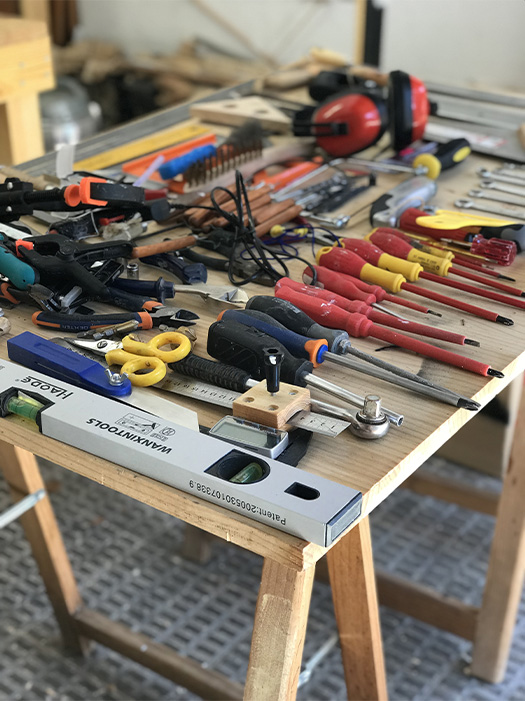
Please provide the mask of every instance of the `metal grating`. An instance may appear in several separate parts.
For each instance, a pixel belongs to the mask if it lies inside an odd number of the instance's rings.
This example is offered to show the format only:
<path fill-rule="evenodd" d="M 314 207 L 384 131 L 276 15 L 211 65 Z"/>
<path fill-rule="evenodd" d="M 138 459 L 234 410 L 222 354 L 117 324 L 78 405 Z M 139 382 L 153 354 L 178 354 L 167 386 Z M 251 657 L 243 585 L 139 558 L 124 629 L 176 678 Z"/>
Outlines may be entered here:
<path fill-rule="evenodd" d="M 56 466 L 43 464 L 43 475 L 56 490 L 50 494 L 86 604 L 227 675 L 242 683 L 246 673 L 253 619 L 262 559 L 230 544 L 215 543 L 211 560 L 204 566 L 185 561 L 177 553 L 182 540 L 184 524 Z M 61 649 L 59 633 L 41 581 L 19 523 L 15 522 L 0 531 L 0 699 L 12 701 L 36 699 L 59 700 L 183 699 L 191 701 L 197 697 L 174 684 L 111 651 L 96 644 L 85 660 L 66 656 Z M 475 604 L 480 602 L 494 519 L 399 489 L 371 515 L 377 566 Z M 522 604 L 507 676 L 503 684 L 492 686 L 463 675 L 471 644 L 385 608 L 381 612 L 390 695 L 394 700 L 517 701 L 525 698 L 525 608 Z M 328 654 L 299 693 L 299 700 L 334 701 L 346 698 L 339 647 Z M 329 586 L 316 581 L 305 645 L 305 660 L 332 635 L 335 625 Z M 480 486 L 497 486 L 497 480 L 467 471 L 433 457 L 424 469 L 446 472 Z M 0 479 L 0 511 L 10 504 L 4 484 Z"/>

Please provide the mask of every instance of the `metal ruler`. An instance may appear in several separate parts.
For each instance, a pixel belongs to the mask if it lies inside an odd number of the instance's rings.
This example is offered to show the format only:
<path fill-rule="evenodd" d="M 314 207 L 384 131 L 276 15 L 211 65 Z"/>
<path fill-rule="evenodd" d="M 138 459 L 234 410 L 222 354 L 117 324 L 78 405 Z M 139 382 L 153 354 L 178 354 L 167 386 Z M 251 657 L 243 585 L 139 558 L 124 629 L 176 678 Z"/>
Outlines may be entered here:
<path fill-rule="evenodd" d="M 234 400 L 240 397 L 241 393 L 216 387 L 216 386 L 189 378 L 178 377 L 171 374 L 155 386 L 160 389 L 201 401 L 231 409 Z M 295 415 L 287 422 L 292 426 L 330 437 L 335 437 L 350 426 L 350 422 L 309 411 L 302 411 Z"/>

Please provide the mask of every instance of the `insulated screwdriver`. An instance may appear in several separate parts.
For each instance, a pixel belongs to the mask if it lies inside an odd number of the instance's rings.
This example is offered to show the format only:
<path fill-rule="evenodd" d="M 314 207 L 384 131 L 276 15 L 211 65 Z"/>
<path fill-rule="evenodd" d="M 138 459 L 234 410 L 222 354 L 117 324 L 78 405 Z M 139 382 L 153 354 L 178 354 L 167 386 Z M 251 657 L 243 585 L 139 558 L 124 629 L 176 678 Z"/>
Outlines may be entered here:
<path fill-rule="evenodd" d="M 429 382 L 412 373 L 405 371 L 400 375 L 370 365 L 357 362 L 352 358 L 333 353 L 325 350 L 322 355 L 321 360 L 331 361 L 336 364 L 388 382 L 452 405 L 475 410 L 479 408 L 479 404 L 452 391 Z M 314 339 L 294 332 L 278 321 L 273 316 L 253 309 L 229 310 L 220 313 L 219 319 L 235 321 L 257 328 L 280 341 L 292 354 L 308 358 L 313 362 L 308 346 Z M 267 297 L 251 298 L 261 301 L 266 300 L 270 301 L 270 309 L 281 303 L 287 304 L 285 300 Z M 387 364 L 397 372 L 402 369 Z M 315 339 L 326 345 L 326 339 Z M 328 336 L 331 329 L 326 329 Z M 312 319 L 307 322 L 313 324 Z"/>
<path fill-rule="evenodd" d="M 438 244 L 430 245 L 427 241 L 427 237 L 422 236 L 415 234 L 409 235 L 397 229 L 385 227 L 382 227 L 371 232 L 380 231 L 386 231 L 396 237 L 408 243 L 418 251 L 440 258 L 444 258 L 454 262 L 457 265 L 478 271 L 486 275 L 509 281 L 515 282 L 514 278 L 504 275 L 490 267 L 475 263 L 469 258 L 457 250 L 447 250 L 442 242 Z M 506 242 L 499 241 L 499 243 L 505 245 Z M 371 234 L 364 237 L 368 240 Z M 476 257 L 469 253 L 467 254 L 473 258 Z M 498 243 L 498 240 L 492 239 L 493 242 Z M 463 241 L 457 244 L 462 245 Z M 494 261 L 500 263 L 500 261 Z"/>
<path fill-rule="evenodd" d="M 490 279 L 485 278 L 480 275 L 459 269 L 446 259 L 437 257 L 419 250 L 409 243 L 390 233 L 393 230 L 386 228 L 379 228 L 366 236 L 365 240 L 372 243 L 387 254 L 402 259 L 419 262 L 426 272 L 436 273 L 441 276 L 447 276 L 451 274 L 466 278 L 493 287 L 511 295 L 520 296 L 525 296 L 522 290 Z M 346 246 L 347 238 L 342 244 Z"/>
<path fill-rule="evenodd" d="M 358 239 L 346 238 L 341 240 L 345 250 L 349 250 L 359 255 L 367 262 L 378 267 L 382 270 L 386 270 L 406 276 L 402 271 L 404 267 L 403 264 L 413 266 L 413 275 L 410 279 L 414 281 L 421 278 L 435 282 L 442 285 L 452 287 L 479 296 L 485 297 L 504 304 L 525 310 L 525 301 L 506 296 L 491 290 L 487 290 L 461 282 L 442 277 L 430 272 L 425 272 L 419 264 L 409 262 L 386 253 L 369 241 Z"/>
<path fill-rule="evenodd" d="M 284 286 L 289 287 L 297 292 L 315 297 L 336 305 L 349 312 L 363 314 L 375 323 L 393 328 L 417 335 L 420 335 L 460 345 L 480 346 L 479 342 L 468 338 L 460 334 L 407 320 L 398 319 L 377 311 L 363 303 L 354 301 L 336 293 L 316 287 L 295 282 L 288 278 L 281 278 L 276 284 L 275 289 L 277 290 Z"/>
<path fill-rule="evenodd" d="M 369 264 L 361 257 L 350 250 L 340 248 L 324 249 L 319 250 L 317 255 L 318 263 L 331 269 L 355 277 L 360 277 L 366 271 L 367 279 L 375 280 L 375 267 Z M 513 320 L 478 306 L 463 302 L 405 281 L 402 276 L 390 273 L 397 285 L 393 291 L 405 290 L 414 294 L 426 297 L 485 319 L 506 325 L 513 325 Z M 378 276 L 377 281 L 384 280 L 384 276 Z"/>
<path fill-rule="evenodd" d="M 220 320 L 213 323 L 208 330 L 207 352 L 211 357 L 246 371 L 255 379 L 263 380 L 266 376 L 265 353 L 268 349 L 282 354 L 283 359 L 280 367 L 282 381 L 299 386 L 310 386 L 336 397 L 343 401 L 359 408 L 363 407 L 364 398 L 326 380 L 312 375 L 313 363 L 293 357 L 285 347 L 274 338 L 254 328 L 236 322 Z M 403 416 L 384 408 L 381 409 L 393 424 L 400 425 L 403 420 Z"/>
<path fill-rule="evenodd" d="M 489 365 L 451 352 L 379 326 L 375 324 L 363 315 L 349 313 L 338 307 L 307 295 L 300 294 L 289 288 L 283 287 L 276 291 L 276 296 L 291 302 L 319 323 L 325 324 L 332 328 L 342 328 L 355 337 L 372 337 L 414 352 L 419 354 L 474 373 L 483 376 L 504 377 L 503 373 L 494 369 Z"/>
<path fill-rule="evenodd" d="M 414 302 L 397 297 L 386 292 L 383 288 L 378 285 L 371 285 L 355 277 L 344 275 L 345 281 L 345 292 L 340 292 L 337 287 L 338 281 L 341 277 L 341 274 L 327 267 L 311 265 L 303 270 L 303 280 L 305 284 L 312 284 L 314 277 L 313 271 L 315 271 L 317 284 L 340 294 L 346 295 L 346 282 L 350 282 L 356 287 L 363 292 L 374 296 L 379 301 L 389 301 L 425 314 L 430 314 L 441 317 L 441 314 L 432 310 L 427 307 Z"/>

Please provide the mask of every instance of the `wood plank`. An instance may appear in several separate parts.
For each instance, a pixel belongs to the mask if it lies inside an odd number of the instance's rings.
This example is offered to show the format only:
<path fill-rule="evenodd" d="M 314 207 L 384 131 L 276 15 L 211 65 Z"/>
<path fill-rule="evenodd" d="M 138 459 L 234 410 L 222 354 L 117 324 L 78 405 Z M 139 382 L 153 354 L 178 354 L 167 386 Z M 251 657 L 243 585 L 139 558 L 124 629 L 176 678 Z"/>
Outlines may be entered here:
<path fill-rule="evenodd" d="M 401 612 L 416 619 L 469 640 L 474 640 L 478 612 L 478 608 L 464 603 L 457 599 L 440 595 L 430 588 L 410 581 L 385 572 L 376 571 L 377 590 L 380 604 Z"/>
<path fill-rule="evenodd" d="M 505 674 L 518 609 L 521 597 L 525 568 L 525 430 L 525 393 L 522 393 L 508 472 L 505 478 L 498 511 L 486 582 L 473 649 L 472 664 L 470 670 L 473 675 L 493 683 L 501 682 Z"/>
<path fill-rule="evenodd" d="M 214 536 L 192 525 L 186 524 L 184 528 L 183 539 L 182 545 L 179 551 L 180 556 L 187 560 L 201 564 L 207 563 L 211 556 L 211 552 L 212 544 L 215 539 Z"/>
<path fill-rule="evenodd" d="M 290 569 L 274 561 L 266 559 L 264 563 L 254 623 L 248 672 L 245 689 L 245 701 L 287 701 L 295 698 L 300 670 L 312 588 L 313 584 L 315 567 L 299 572 Z"/>
<path fill-rule="evenodd" d="M 155 642 L 149 637 L 131 630 L 126 626 L 114 621 L 95 611 L 87 609 L 81 609 L 74 615 L 79 631 L 85 636 L 135 661 L 206 699 L 221 701 L 227 699 L 243 699 L 242 686 L 229 680 L 223 675 L 209 669 L 204 669 L 198 662 L 180 655 L 167 646 Z"/>
<path fill-rule="evenodd" d="M 54 514 L 48 494 L 20 518 L 26 537 L 29 542 L 61 631 L 65 645 L 73 652 L 80 653 L 85 649 L 85 644 L 79 634 L 72 616 L 82 603 L 74 576 Z M 45 487 L 35 457 L 29 452 L 0 441 L 0 467 L 16 501 L 27 495 Z"/>
<path fill-rule="evenodd" d="M 497 512 L 500 497 L 500 493 L 493 490 L 483 489 L 472 486 L 458 480 L 419 470 L 407 479 L 404 483 L 400 485 L 402 489 L 407 489 L 419 494 L 432 497 L 456 504 L 464 508 L 495 516 Z"/>
<path fill-rule="evenodd" d="M 348 698 L 361 701 L 372 700 L 386 700 L 388 696 L 374 571 L 371 540 L 368 519 L 367 517 L 342 538 L 327 554 L 328 568 L 336 617 L 339 633 Z"/>
<path fill-rule="evenodd" d="M 0 99 L 0 162 L 7 165 L 11 165 L 20 161 L 41 156 L 44 152 L 44 146 L 39 107 L 38 95 L 34 93 L 17 96 L 2 104 Z"/>

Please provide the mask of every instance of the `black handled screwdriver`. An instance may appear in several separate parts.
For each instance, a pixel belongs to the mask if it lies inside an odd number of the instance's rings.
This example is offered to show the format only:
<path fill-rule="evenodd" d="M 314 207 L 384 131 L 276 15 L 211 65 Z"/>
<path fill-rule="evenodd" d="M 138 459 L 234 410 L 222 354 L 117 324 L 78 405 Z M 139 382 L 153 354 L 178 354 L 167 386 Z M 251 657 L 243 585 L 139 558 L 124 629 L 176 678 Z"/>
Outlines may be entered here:
<path fill-rule="evenodd" d="M 217 321 L 212 324 L 208 331 L 207 351 L 209 355 L 223 362 L 245 370 L 255 379 L 262 380 L 266 378 L 265 357 L 267 349 L 274 349 L 282 354 L 281 377 L 282 381 L 299 386 L 310 386 L 325 392 L 359 408 L 363 407 L 364 398 L 326 380 L 313 376 L 313 364 L 309 361 L 293 357 L 284 346 L 274 338 L 254 328 L 230 321 Z M 384 413 L 394 425 L 401 425 L 404 416 L 383 407 Z"/>
<path fill-rule="evenodd" d="M 351 358 L 327 351 L 328 339 L 315 339 L 292 331 L 269 314 L 251 308 L 243 310 L 224 310 L 217 318 L 242 323 L 248 326 L 252 326 L 277 339 L 295 356 L 309 359 L 315 367 L 322 362 L 327 361 L 416 392 L 453 406 L 476 410 L 480 408 L 479 404 L 448 389 L 430 382 L 412 373 L 393 366 L 396 371 L 401 370 L 407 377 L 389 372 L 369 364 L 365 365 Z M 290 304 L 289 302 L 276 298 L 276 302 Z M 270 296 L 262 299 L 274 300 Z M 316 323 L 310 320 L 312 324 Z"/>
<path fill-rule="evenodd" d="M 329 358 L 335 362 L 346 360 L 339 356 L 349 354 L 398 377 L 413 381 L 436 392 L 435 398 L 458 407 L 475 411 L 479 409 L 480 405 L 472 399 L 464 397 L 420 377 L 412 373 L 357 349 L 353 346 L 346 331 L 338 329 L 331 329 L 318 324 L 305 313 L 290 302 L 279 298 L 261 295 L 249 299 L 246 305 L 246 309 L 252 309 L 264 312 L 289 329 L 298 334 L 312 338 L 327 340 L 330 353 Z"/>

